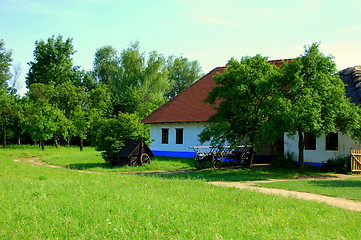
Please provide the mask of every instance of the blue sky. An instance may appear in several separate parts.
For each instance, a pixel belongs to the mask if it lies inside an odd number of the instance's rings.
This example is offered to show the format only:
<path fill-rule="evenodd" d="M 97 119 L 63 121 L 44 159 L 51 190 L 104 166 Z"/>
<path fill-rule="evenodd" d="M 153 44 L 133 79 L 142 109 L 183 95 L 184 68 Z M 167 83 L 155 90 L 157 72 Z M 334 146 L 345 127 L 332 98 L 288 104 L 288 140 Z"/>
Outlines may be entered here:
<path fill-rule="evenodd" d="M 33 61 L 34 41 L 41 39 L 45 40 L 53 35 L 61 35 L 65 38 L 72 38 L 75 51 L 74 64 L 86 69 L 91 69 L 96 49 L 106 45 L 111 45 L 120 51 L 128 46 L 130 42 L 140 41 L 141 50 L 148 53 L 153 50 L 166 55 L 181 55 L 199 61 L 205 73 L 218 66 L 224 66 L 231 57 L 239 59 L 243 56 L 261 54 L 272 59 L 294 58 L 303 53 L 303 46 L 315 42 L 321 42 L 321 49 L 324 53 L 334 55 L 338 70 L 361 64 L 361 1 L 357 0 L 235 0 L 74 0 L 0 0 L 0 38 L 5 41 L 7 49 L 13 49 L 13 64 L 20 63 L 22 68 L 21 81 L 25 81 L 25 76 L 28 70 L 27 62 Z M 24 83 L 21 92 L 26 92 Z"/>

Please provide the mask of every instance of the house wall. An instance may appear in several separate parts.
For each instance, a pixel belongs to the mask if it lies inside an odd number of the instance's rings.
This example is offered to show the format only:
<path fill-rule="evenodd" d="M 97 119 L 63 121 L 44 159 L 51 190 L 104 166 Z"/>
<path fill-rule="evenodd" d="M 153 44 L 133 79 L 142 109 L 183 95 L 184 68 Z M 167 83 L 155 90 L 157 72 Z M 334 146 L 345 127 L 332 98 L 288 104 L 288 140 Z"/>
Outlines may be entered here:
<path fill-rule="evenodd" d="M 326 136 L 324 133 L 320 138 L 316 139 L 316 150 L 304 150 L 304 158 L 305 164 L 310 164 L 318 166 L 321 166 L 323 162 L 325 162 L 329 159 L 341 156 L 349 155 L 351 149 L 357 149 L 361 147 L 357 142 L 350 137 L 346 135 L 339 132 L 338 135 L 338 150 L 326 150 Z M 287 137 L 287 133 L 284 136 L 284 143 L 285 145 L 284 149 L 285 153 L 289 152 L 294 154 L 295 159 L 298 159 L 298 133 L 292 138 Z"/>
<path fill-rule="evenodd" d="M 188 147 L 192 146 L 201 146 L 198 140 L 198 136 L 205 126 L 205 123 L 165 123 L 163 124 L 150 124 L 150 131 L 151 137 L 153 141 L 150 147 L 153 152 L 156 156 L 180 157 L 187 158 L 194 158 L 194 151 Z M 176 144 L 176 129 L 181 128 L 183 129 L 183 144 Z M 169 133 L 168 144 L 162 144 L 162 128 L 169 128 Z M 211 143 L 207 142 L 202 145 L 207 146 Z"/>

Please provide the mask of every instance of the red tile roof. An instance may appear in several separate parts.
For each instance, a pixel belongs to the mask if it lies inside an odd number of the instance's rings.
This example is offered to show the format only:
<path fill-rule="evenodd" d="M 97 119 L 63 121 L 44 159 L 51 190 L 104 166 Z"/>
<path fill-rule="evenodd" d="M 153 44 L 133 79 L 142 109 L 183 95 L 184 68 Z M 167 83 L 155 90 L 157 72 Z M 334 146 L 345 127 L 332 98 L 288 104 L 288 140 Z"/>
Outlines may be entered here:
<path fill-rule="evenodd" d="M 141 121 L 146 124 L 157 123 L 165 123 L 188 122 L 204 122 L 208 120 L 208 118 L 216 112 L 209 104 L 204 103 L 204 100 L 215 85 L 213 78 L 217 73 L 223 73 L 224 67 L 219 67 L 214 69 L 169 101 L 157 109 L 152 113 Z"/>
<path fill-rule="evenodd" d="M 217 73 L 222 73 L 226 67 L 217 67 L 201 78 L 189 87 L 167 102 L 157 109 L 152 113 L 142 120 L 142 123 L 148 124 L 161 123 L 169 123 L 192 122 L 204 122 L 208 120 L 210 116 L 217 112 L 210 105 L 204 102 L 205 99 L 208 95 L 215 85 L 213 78 Z M 268 61 L 278 66 L 282 65 L 282 60 Z"/>

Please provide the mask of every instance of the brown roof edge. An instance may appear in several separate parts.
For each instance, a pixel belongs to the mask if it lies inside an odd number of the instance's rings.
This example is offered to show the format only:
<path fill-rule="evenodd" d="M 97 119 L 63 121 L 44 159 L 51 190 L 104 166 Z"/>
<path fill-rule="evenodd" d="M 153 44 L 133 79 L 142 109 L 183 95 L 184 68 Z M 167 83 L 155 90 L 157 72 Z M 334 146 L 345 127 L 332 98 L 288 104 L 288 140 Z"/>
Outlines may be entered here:
<path fill-rule="evenodd" d="M 141 122 L 145 124 L 168 123 L 177 123 L 204 122 L 208 120 L 210 116 L 217 111 L 210 106 L 204 103 L 209 91 L 216 85 L 212 78 L 218 73 L 222 73 L 227 66 L 223 67 L 216 67 L 173 98 L 165 103 L 142 120 Z M 280 59 L 278 60 L 270 60 L 269 62 L 279 67 L 285 62 L 290 62 L 295 59 Z"/>
<path fill-rule="evenodd" d="M 158 116 L 164 113 L 162 112 L 167 110 L 168 106 L 173 105 L 173 102 L 177 101 L 180 98 L 185 98 L 182 96 L 187 95 L 187 93 L 196 86 L 202 83 L 202 79 L 206 80 L 209 76 L 210 75 L 215 74 L 222 71 L 227 67 L 216 67 L 196 81 L 191 85 L 187 88 L 171 99 L 152 112 L 151 114 L 144 118 L 141 122 L 145 124 L 158 123 L 175 123 L 179 121 L 174 120 L 170 120 L 169 118 L 166 120 L 162 120 L 163 118 Z M 200 122 L 200 120 L 198 119 L 190 119 L 186 121 L 181 121 L 184 122 Z"/>

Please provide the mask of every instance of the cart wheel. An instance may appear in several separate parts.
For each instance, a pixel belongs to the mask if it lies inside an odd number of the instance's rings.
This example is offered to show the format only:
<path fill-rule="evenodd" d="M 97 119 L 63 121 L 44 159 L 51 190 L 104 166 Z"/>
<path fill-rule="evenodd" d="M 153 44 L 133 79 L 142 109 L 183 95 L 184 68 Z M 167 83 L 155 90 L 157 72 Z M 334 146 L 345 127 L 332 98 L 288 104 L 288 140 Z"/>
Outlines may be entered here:
<path fill-rule="evenodd" d="M 249 152 L 244 152 L 246 153 L 243 153 L 240 160 L 241 160 L 240 165 L 244 166 L 244 167 L 248 165 L 250 155 Z"/>
<path fill-rule="evenodd" d="M 201 157 L 195 156 L 194 161 L 195 167 L 200 170 L 201 168 L 202 170 L 205 166 L 205 162 L 206 162 L 204 158 L 205 157 Z"/>
<path fill-rule="evenodd" d="M 140 158 L 141 165 L 144 164 L 149 164 L 151 163 L 151 159 L 148 154 L 144 153 L 143 153 Z"/>
<path fill-rule="evenodd" d="M 212 165 L 214 169 L 218 169 L 222 166 L 223 158 L 221 157 L 214 157 L 212 161 Z"/>

